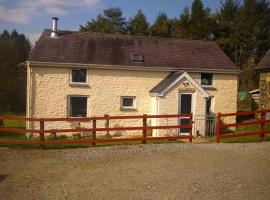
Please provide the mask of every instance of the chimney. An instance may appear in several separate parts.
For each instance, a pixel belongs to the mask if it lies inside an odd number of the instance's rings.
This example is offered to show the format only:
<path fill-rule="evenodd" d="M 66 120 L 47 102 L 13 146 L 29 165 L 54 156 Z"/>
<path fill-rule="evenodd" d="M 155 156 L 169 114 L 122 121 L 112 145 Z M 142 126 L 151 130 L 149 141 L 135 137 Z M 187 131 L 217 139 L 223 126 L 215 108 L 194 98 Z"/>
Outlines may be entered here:
<path fill-rule="evenodd" d="M 58 38 L 57 29 L 57 22 L 58 18 L 56 17 L 54 17 L 52 18 L 53 24 L 51 35 L 51 38 Z"/>

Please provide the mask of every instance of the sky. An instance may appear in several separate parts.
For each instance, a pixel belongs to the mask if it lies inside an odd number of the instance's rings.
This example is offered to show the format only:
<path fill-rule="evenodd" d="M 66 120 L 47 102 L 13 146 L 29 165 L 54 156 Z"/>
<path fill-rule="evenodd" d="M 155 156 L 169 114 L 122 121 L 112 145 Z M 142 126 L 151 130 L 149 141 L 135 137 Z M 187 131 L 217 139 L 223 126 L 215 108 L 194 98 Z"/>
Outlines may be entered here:
<path fill-rule="evenodd" d="M 0 34 L 4 30 L 12 31 L 14 28 L 20 33 L 24 33 L 33 45 L 45 28 L 51 28 L 52 24 L 52 17 L 59 17 L 58 28 L 64 30 L 78 30 L 81 25 L 85 25 L 88 20 L 95 19 L 98 14 L 102 12 L 103 9 L 111 7 L 121 7 L 124 15 L 127 20 L 131 17 L 135 15 L 138 9 L 141 9 L 146 16 L 149 22 L 152 23 L 160 11 L 167 13 L 168 17 L 172 18 L 179 17 L 184 7 L 189 6 L 190 8 L 193 0 L 0 0 Z M 216 11 L 220 5 L 220 0 L 202 0 L 205 7 L 209 7 L 212 11 Z"/>

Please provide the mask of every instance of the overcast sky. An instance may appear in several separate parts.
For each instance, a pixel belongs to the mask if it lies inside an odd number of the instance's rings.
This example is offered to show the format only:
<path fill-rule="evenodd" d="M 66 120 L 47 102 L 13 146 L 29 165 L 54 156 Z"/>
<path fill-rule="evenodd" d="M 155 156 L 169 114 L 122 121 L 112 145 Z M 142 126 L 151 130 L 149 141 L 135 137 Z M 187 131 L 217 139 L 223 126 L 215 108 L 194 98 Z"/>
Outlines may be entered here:
<path fill-rule="evenodd" d="M 0 33 L 5 29 L 9 31 L 15 29 L 20 33 L 24 33 L 30 40 L 32 44 L 37 40 L 44 28 L 51 28 L 51 18 L 54 16 L 59 17 L 59 29 L 70 30 L 78 30 L 80 24 L 83 25 L 91 19 L 96 17 L 97 14 L 101 13 L 104 8 L 115 7 L 121 7 L 126 18 L 127 19 L 134 15 L 138 9 L 142 9 L 151 24 L 159 12 L 160 11 L 165 11 L 170 18 L 178 17 L 178 18 L 184 7 L 188 6 L 190 7 L 193 1 L 191 0 L 0 0 Z M 214 12 L 220 5 L 220 0 L 203 0 L 204 6 L 210 7 Z"/>

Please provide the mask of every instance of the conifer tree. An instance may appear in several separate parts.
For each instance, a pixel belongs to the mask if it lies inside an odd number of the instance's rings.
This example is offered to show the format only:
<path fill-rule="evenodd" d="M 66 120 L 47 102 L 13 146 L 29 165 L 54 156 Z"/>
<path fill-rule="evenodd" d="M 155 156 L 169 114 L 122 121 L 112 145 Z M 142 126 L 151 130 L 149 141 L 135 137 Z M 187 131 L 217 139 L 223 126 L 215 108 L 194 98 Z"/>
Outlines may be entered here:
<path fill-rule="evenodd" d="M 149 34 L 149 29 L 148 31 L 149 25 L 149 24 L 146 19 L 145 15 L 143 14 L 142 10 L 139 9 L 134 17 L 129 20 L 128 25 L 128 29 L 130 34 L 133 35 L 141 36 L 145 36 Z"/>

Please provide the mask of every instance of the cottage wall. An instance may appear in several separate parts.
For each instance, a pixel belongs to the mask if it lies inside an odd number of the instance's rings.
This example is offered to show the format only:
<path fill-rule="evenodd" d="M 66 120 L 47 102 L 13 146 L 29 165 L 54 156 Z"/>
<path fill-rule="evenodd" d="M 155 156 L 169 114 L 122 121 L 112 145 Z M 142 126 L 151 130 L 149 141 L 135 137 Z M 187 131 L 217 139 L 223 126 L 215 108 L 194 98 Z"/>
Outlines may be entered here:
<path fill-rule="evenodd" d="M 260 108 L 265 109 L 270 109 L 270 72 L 261 72 L 260 75 L 260 104 Z"/>
<path fill-rule="evenodd" d="M 180 82 L 163 97 L 159 98 L 157 102 L 155 97 L 149 96 L 149 91 L 169 74 L 168 72 L 118 70 L 89 68 L 89 86 L 73 86 L 69 84 L 70 80 L 70 69 L 61 67 L 39 67 L 35 66 L 28 70 L 28 111 L 28 116 L 40 118 L 55 117 L 68 117 L 68 95 L 85 95 L 89 97 L 89 103 L 88 108 L 89 112 L 89 116 L 103 116 L 104 114 L 115 115 L 131 115 L 154 114 L 178 114 L 178 108 L 179 92 L 189 90 L 194 92 L 195 103 L 194 108 L 195 114 L 205 115 L 205 98 L 191 85 L 187 88 Z M 225 113 L 232 112 L 236 112 L 237 86 L 237 75 L 227 74 L 214 74 L 213 87 L 206 89 L 209 94 L 213 96 L 213 112 L 220 112 Z M 124 111 L 120 109 L 120 96 L 136 96 L 136 110 L 126 110 Z M 110 127 L 129 126 L 141 126 L 143 120 L 115 120 L 110 122 Z M 65 122 L 53 122 L 45 124 L 45 128 L 69 128 L 75 124 Z M 119 132 L 114 132 L 111 134 L 141 134 L 141 131 L 121 131 Z M 195 81 L 199 82 L 200 78 L 200 73 L 188 73 Z M 159 125 L 166 124 L 177 124 L 177 121 L 161 120 Z M 80 127 L 91 127 L 93 122 L 82 122 Z M 147 124 L 155 125 L 159 120 L 150 119 Z M 97 127 L 104 127 L 104 121 L 97 123 Z M 172 131 L 168 132 L 164 132 L 160 131 L 161 135 L 174 133 Z M 31 124 L 32 127 L 38 128 L 38 124 Z M 155 108 L 159 108 L 157 112 Z"/>

